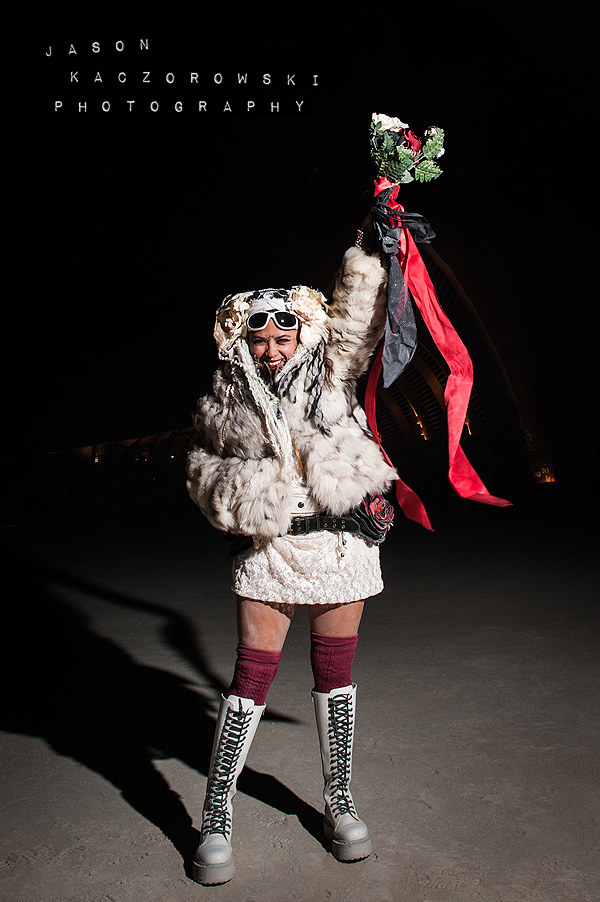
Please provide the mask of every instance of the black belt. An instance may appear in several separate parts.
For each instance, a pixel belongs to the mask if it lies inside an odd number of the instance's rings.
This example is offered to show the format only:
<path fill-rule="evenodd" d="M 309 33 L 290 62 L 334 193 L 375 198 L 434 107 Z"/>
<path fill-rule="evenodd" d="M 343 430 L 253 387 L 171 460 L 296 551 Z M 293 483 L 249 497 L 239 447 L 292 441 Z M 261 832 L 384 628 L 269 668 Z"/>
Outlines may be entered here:
<path fill-rule="evenodd" d="M 360 527 L 358 522 L 350 515 L 336 516 L 329 513 L 322 513 L 300 516 L 293 516 L 288 534 L 293 535 L 301 535 L 316 531 L 326 530 L 340 532 L 358 532 Z"/>

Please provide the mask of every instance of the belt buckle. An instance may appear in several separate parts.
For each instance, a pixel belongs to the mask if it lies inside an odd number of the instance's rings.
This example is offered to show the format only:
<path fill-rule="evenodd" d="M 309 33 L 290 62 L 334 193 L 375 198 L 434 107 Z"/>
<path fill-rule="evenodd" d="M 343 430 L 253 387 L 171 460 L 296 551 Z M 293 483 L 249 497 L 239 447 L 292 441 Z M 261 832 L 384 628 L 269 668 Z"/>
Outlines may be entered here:
<path fill-rule="evenodd" d="M 308 525 L 308 517 L 304 516 L 293 517 L 292 524 L 292 531 L 291 529 L 293 535 L 304 535 L 309 533 Z"/>

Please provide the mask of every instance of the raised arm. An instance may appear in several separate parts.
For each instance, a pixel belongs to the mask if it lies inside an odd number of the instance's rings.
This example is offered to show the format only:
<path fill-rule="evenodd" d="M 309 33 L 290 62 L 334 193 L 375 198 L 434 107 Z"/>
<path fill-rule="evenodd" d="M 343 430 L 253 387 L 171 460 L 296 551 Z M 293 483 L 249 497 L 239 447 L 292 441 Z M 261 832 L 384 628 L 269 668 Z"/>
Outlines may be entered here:
<path fill-rule="evenodd" d="M 356 378 L 365 370 L 373 351 L 383 335 L 385 330 L 387 275 L 377 253 L 371 255 L 360 247 L 355 246 L 348 249 L 344 255 L 329 308 L 329 334 L 328 355 L 333 363 L 336 375 L 341 379 Z"/>

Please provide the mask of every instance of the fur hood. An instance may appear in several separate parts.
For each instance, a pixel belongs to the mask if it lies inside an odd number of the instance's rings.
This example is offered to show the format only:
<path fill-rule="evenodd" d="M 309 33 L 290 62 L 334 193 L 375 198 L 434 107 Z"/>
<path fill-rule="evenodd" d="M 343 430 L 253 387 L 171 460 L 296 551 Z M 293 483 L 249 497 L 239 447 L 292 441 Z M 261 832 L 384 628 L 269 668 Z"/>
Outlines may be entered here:
<path fill-rule="evenodd" d="M 355 387 L 385 329 L 386 274 L 378 259 L 353 246 L 346 252 L 328 312 L 328 339 L 325 351 L 334 371 L 323 389 L 321 408 L 327 431 L 323 432 L 307 414 L 309 395 L 305 387 L 309 352 L 301 344 L 283 369 L 301 364 L 295 380 L 296 395 L 293 401 L 287 396 L 273 401 L 276 418 L 288 428 L 294 453 L 287 457 L 277 454 L 265 430 L 263 416 L 246 381 L 241 378 L 232 362 L 226 361 L 214 374 L 212 394 L 199 399 L 194 419 L 198 439 L 187 460 L 188 493 L 215 527 L 226 532 L 273 537 L 287 533 L 291 519 L 292 481 L 297 472 L 297 455 L 302 465 L 307 488 L 317 502 L 335 515 L 342 515 L 358 505 L 366 494 L 387 490 L 398 475 L 385 461 L 367 426 L 365 414 L 356 399 Z"/>

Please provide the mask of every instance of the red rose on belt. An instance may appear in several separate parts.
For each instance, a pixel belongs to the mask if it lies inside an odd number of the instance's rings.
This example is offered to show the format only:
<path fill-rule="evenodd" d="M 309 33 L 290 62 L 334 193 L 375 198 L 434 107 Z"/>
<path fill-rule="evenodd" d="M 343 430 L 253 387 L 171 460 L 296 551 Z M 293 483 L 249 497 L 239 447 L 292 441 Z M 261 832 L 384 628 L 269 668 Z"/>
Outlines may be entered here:
<path fill-rule="evenodd" d="M 374 524 L 380 529 L 385 530 L 392 524 L 394 513 L 393 506 L 380 493 L 366 497 L 362 502 L 366 512 Z"/>

